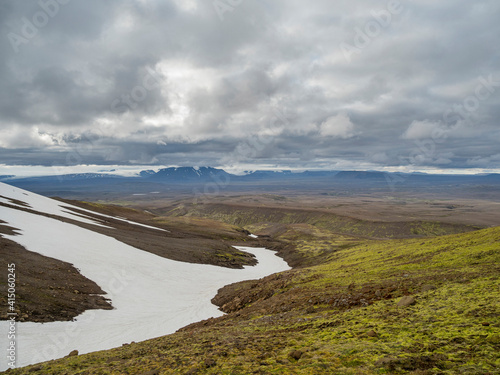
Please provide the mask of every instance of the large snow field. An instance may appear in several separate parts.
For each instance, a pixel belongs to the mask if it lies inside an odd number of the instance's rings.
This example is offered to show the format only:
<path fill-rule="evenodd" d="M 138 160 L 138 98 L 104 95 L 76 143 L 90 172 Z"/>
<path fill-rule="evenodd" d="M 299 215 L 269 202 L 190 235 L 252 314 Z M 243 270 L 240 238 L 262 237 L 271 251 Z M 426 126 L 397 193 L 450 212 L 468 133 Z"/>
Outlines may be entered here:
<path fill-rule="evenodd" d="M 193 264 L 170 260 L 132 247 L 107 236 L 58 220 L 10 208 L 0 207 L 0 219 L 19 230 L 20 235 L 6 237 L 37 253 L 71 263 L 85 276 L 98 284 L 112 301 L 115 310 L 89 310 L 79 316 L 72 322 L 34 323 L 17 323 L 17 367 L 66 356 L 72 350 L 76 349 L 81 353 L 113 348 L 132 341 L 140 341 L 171 333 L 188 324 L 222 314 L 210 301 L 221 286 L 240 281 L 261 278 L 270 274 L 290 269 L 288 265 L 271 251 L 261 248 L 240 248 L 255 255 L 259 263 L 253 267 L 248 266 L 241 270 L 230 269 L 208 265 Z M 13 196 L 0 187 L 0 195 L 25 201 L 40 211 L 43 207 L 31 197 Z M 0 341 L 3 348 L 8 348 L 7 330 L 9 324 L 3 320 L 0 324 Z M 0 370 L 7 369 L 6 356 L 0 356 Z M 18 275 L 17 283 L 22 283 L 22 275 Z"/>

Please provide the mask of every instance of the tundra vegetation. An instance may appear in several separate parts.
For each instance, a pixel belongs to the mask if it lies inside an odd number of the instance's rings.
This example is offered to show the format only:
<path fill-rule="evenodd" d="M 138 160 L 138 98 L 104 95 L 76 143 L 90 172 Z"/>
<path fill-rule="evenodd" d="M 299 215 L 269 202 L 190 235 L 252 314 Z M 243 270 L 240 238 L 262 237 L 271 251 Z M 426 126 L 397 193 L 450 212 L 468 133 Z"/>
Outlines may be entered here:
<path fill-rule="evenodd" d="M 261 235 L 260 244 L 275 248 L 294 265 L 294 269 L 260 279 L 224 286 L 213 300 L 227 314 L 222 317 L 199 322 L 183 328 L 174 334 L 138 343 L 129 343 L 115 349 L 65 358 L 8 371 L 12 374 L 315 374 L 500 374 L 500 283 L 500 227 L 481 229 L 445 225 L 432 222 L 408 223 L 396 230 L 389 223 L 331 220 L 326 216 L 298 216 L 292 212 L 283 212 L 274 218 L 253 211 L 230 213 L 212 208 L 207 212 L 193 209 L 171 210 L 160 218 L 151 219 L 175 226 L 205 224 L 208 217 L 226 222 L 214 227 L 220 230 L 230 224 Z"/>

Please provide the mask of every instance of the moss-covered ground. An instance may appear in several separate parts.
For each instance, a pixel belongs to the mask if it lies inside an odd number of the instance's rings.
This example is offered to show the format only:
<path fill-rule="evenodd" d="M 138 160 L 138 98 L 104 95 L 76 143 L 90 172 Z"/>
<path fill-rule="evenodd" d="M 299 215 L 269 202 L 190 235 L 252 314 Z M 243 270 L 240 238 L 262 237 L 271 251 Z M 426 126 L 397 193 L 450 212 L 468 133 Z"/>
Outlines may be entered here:
<path fill-rule="evenodd" d="M 500 374 L 500 227 L 433 238 L 390 240 L 363 240 L 340 236 L 336 239 L 334 234 L 308 228 L 303 238 L 300 227 L 281 234 L 299 242 L 298 249 L 314 256 L 322 253 L 321 264 L 270 276 L 261 280 L 244 282 L 223 288 L 215 300 L 228 315 L 191 325 L 172 335 L 107 351 L 71 357 L 9 372 L 12 374 L 301 374 Z M 326 251 L 331 246 L 335 251 Z"/>

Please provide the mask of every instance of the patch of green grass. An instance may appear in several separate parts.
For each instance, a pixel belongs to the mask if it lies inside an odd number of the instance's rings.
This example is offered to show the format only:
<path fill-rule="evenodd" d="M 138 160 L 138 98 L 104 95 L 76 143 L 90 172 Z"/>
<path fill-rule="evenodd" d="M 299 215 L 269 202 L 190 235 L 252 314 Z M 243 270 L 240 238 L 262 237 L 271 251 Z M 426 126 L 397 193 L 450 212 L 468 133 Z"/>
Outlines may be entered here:
<path fill-rule="evenodd" d="M 445 273 L 480 273 L 485 269 L 497 268 L 500 263 L 500 232 L 498 228 L 493 228 L 471 233 L 445 236 L 424 240 L 413 240 L 371 241 L 364 244 L 335 253 L 331 258 L 331 262 L 311 269 L 321 276 L 317 283 L 333 283 L 345 285 L 378 279 L 391 280 L 406 275 L 410 277 L 416 274 L 420 277 L 427 276 L 436 276 Z"/>

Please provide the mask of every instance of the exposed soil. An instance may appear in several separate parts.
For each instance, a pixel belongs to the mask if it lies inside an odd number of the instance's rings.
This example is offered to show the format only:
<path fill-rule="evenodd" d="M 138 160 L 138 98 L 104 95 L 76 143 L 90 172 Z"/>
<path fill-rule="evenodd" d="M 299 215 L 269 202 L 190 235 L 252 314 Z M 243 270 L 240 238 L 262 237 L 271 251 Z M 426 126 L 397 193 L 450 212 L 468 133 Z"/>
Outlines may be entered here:
<path fill-rule="evenodd" d="M 97 284 L 80 274 L 78 270 L 70 264 L 29 251 L 17 243 L 0 236 L 0 262 L 3 270 L 0 282 L 2 293 L 0 297 L 0 303 L 2 307 L 0 315 L 0 320 L 8 319 L 7 315 L 7 265 L 15 263 L 16 291 L 15 310 L 18 314 L 17 321 L 41 322 L 62 321 L 71 320 L 88 309 L 112 309 L 110 302 L 103 296 L 104 292 Z M 12 228 L 0 224 L 0 233 L 13 234 Z"/>

